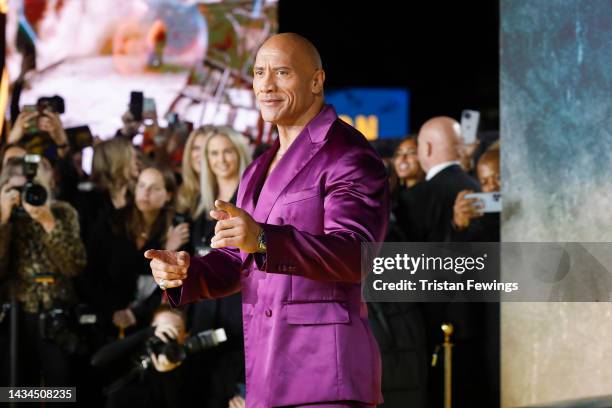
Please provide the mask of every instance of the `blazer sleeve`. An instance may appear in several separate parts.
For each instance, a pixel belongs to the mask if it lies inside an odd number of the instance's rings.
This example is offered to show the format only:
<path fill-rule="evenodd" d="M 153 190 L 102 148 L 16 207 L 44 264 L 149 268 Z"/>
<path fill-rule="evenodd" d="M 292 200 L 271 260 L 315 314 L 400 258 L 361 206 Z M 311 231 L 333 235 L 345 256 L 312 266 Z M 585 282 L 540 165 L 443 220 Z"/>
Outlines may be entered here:
<path fill-rule="evenodd" d="M 371 149 L 355 146 L 344 154 L 336 163 L 328 175 L 325 183 L 323 235 L 315 235 L 302 231 L 291 225 L 279 225 L 262 224 L 266 238 L 267 252 L 265 257 L 255 256 L 259 269 L 271 273 L 281 273 L 300 276 L 320 281 L 358 283 L 361 279 L 360 255 L 362 242 L 380 242 L 384 240 L 389 216 L 388 189 L 385 168 L 376 153 Z"/>
<path fill-rule="evenodd" d="M 213 299 L 228 296 L 241 290 L 240 275 L 240 267 L 242 262 L 238 248 L 228 247 L 227 248 L 215 249 L 203 257 L 192 257 L 187 277 L 180 287 L 168 289 L 166 292 L 170 304 L 175 307 L 205 299 Z"/>

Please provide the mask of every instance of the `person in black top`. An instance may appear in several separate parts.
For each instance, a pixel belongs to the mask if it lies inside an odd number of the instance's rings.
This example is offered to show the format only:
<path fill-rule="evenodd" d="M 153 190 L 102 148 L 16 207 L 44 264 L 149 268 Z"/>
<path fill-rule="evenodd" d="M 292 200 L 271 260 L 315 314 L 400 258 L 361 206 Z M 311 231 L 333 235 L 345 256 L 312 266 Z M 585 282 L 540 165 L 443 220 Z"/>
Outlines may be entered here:
<path fill-rule="evenodd" d="M 139 165 L 136 150 L 129 140 L 118 138 L 114 138 L 100 143 L 94 147 L 91 178 L 92 188 L 88 191 L 82 191 L 77 200 L 76 208 L 80 216 L 82 234 L 86 243 L 89 241 L 92 230 L 100 218 L 108 218 L 116 210 L 123 208 L 132 201 L 134 185 L 139 174 Z"/>
<path fill-rule="evenodd" d="M 462 190 L 480 191 L 480 184 L 462 169 L 459 163 L 459 151 L 461 144 L 459 123 L 448 117 L 436 117 L 427 121 L 420 129 L 418 139 L 418 151 L 419 161 L 426 174 L 426 182 L 418 184 L 400 196 L 400 202 L 408 209 L 402 221 L 402 227 L 412 235 L 415 241 L 438 242 L 475 241 L 480 228 L 480 220 L 474 219 L 467 228 L 458 233 L 453 224 L 453 209 L 456 197 Z M 460 407 L 483 406 L 495 406 L 495 397 L 482 391 L 487 388 L 490 380 L 485 373 L 487 369 L 482 350 L 492 341 L 487 337 L 486 310 L 483 303 L 455 303 L 425 303 L 421 304 L 424 313 L 429 351 L 433 352 L 435 346 L 444 340 L 439 326 L 445 322 L 451 322 L 454 326 L 453 343 L 455 344 L 453 358 L 453 406 Z M 431 369 L 428 378 L 428 406 L 437 406 L 443 403 L 443 385 L 442 368 Z"/>
<path fill-rule="evenodd" d="M 187 214 L 192 221 L 191 242 L 194 252 L 203 254 L 207 251 L 210 240 L 214 234 L 214 228 L 216 221 L 210 217 L 209 211 L 214 209 L 214 203 L 216 199 L 235 202 L 240 177 L 251 160 L 246 141 L 246 137 L 228 127 L 204 126 L 192 132 L 186 144 L 182 165 L 182 183 L 178 195 L 177 212 Z"/>
<path fill-rule="evenodd" d="M 191 235 L 189 251 L 191 255 L 197 254 L 202 255 L 210 250 L 210 242 L 214 234 L 216 221 L 209 216 L 210 210 L 214 209 L 214 201 L 218 199 L 231 202 L 235 205 L 240 177 L 251 160 L 246 143 L 246 137 L 228 127 L 205 126 L 192 132 L 186 144 L 182 167 L 183 184 L 179 190 L 178 199 L 178 211 L 189 215 L 192 220 L 190 231 Z M 229 341 L 194 358 L 208 370 L 200 370 L 193 374 L 200 377 L 200 382 L 205 388 L 201 397 L 205 402 L 200 406 L 226 408 L 230 399 L 236 394 L 240 383 L 244 383 L 244 365 L 242 319 L 242 299 L 239 293 L 228 297 L 214 300 L 202 301 L 187 307 L 187 320 L 191 333 L 214 328 L 224 328 Z"/>
<path fill-rule="evenodd" d="M 368 313 L 370 325 L 379 345 L 382 362 L 382 391 L 385 402 L 384 406 L 389 408 L 410 406 L 416 408 L 424 408 L 426 401 L 427 354 L 423 316 L 418 304 L 411 302 L 396 303 L 368 302 Z M 389 179 L 391 203 L 390 221 L 386 238 L 386 242 L 402 242 L 411 240 L 410 234 L 405 234 L 397 223 L 398 218 L 411 209 L 403 207 L 399 201 L 400 194 L 413 188 L 424 179 L 424 173 L 419 163 L 417 153 L 417 141 L 415 137 L 407 137 L 400 142 L 395 151 L 389 167 Z"/>
<path fill-rule="evenodd" d="M 400 195 L 406 190 L 410 189 L 423 180 L 425 175 L 418 161 L 417 148 L 417 141 L 415 137 L 407 137 L 400 142 L 395 151 L 391 162 L 389 165 L 389 188 L 391 200 L 391 206 L 390 219 L 386 241 L 391 242 L 411 241 L 410 236 L 398 225 L 398 221 L 409 209 L 403 207 L 399 199 Z"/>
<path fill-rule="evenodd" d="M 187 230 L 171 227 L 170 222 L 172 218 L 176 186 L 174 175 L 170 170 L 159 166 L 152 166 L 144 169 L 139 175 L 134 194 L 134 202 L 115 212 L 107 219 L 100 219 L 94 230 L 94 238 L 90 242 L 88 253 L 89 261 L 86 272 L 92 285 L 91 299 L 100 316 L 101 323 L 107 336 L 116 337 L 122 330 L 132 326 L 140 327 L 150 320 L 152 310 L 160 304 L 161 292 L 150 277 L 148 265 L 142 254 L 148 249 L 160 247 L 176 250 L 189 241 Z"/>
<path fill-rule="evenodd" d="M 191 381 L 190 375 L 193 362 L 191 355 L 179 363 L 173 363 L 163 354 L 147 353 L 146 342 L 155 336 L 165 343 L 176 341 L 179 345 L 183 345 L 187 336 L 185 317 L 180 310 L 171 308 L 166 303 L 155 310 L 150 326 L 133 333 L 125 338 L 108 344 L 96 352 L 91 359 L 91 365 L 98 370 L 105 370 L 112 373 L 113 382 L 104 389 L 108 397 L 105 406 L 109 408 L 130 407 L 176 407 L 191 406 L 191 396 L 199 386 Z M 143 358 L 150 366 L 145 369 L 142 364 Z"/>
<path fill-rule="evenodd" d="M 453 210 L 453 225 L 456 231 L 462 231 L 468 229 L 472 223 L 474 219 L 479 219 L 479 229 L 474 234 L 478 241 L 487 242 L 498 242 L 500 239 L 500 213 L 488 213 L 484 214 L 480 212 L 477 204 L 475 203 L 476 199 L 466 199 L 465 195 L 471 193 L 471 190 L 464 190 L 457 194 Z M 483 192 L 500 192 L 500 161 L 499 148 L 495 146 L 484 153 L 480 158 L 477 165 L 477 176 L 482 188 Z"/>

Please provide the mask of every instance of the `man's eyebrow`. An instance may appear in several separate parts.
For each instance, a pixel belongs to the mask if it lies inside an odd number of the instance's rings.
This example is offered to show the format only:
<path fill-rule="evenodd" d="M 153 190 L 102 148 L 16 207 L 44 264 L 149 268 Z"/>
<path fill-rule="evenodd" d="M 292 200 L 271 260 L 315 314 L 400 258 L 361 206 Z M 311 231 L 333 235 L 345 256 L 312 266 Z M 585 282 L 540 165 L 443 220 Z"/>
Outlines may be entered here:
<path fill-rule="evenodd" d="M 274 67 L 273 69 L 274 71 L 285 70 L 291 70 L 291 68 L 287 66 L 282 66 L 278 67 Z"/>

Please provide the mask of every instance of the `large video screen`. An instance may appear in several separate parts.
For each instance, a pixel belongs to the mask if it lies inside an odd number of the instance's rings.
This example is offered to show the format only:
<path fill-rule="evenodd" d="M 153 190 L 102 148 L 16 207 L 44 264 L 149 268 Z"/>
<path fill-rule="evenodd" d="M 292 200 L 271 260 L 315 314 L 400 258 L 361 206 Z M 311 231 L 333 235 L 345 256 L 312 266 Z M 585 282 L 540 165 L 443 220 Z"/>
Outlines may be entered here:
<path fill-rule="evenodd" d="M 65 109 L 62 120 L 65 127 L 88 125 L 93 135 L 105 139 L 113 136 L 122 125 L 122 117 L 128 109 L 131 91 L 142 92 L 145 109 L 163 126 L 177 117 L 195 127 L 205 124 L 230 125 L 258 142 L 270 138 L 270 130 L 260 119 L 252 93 L 252 65 L 256 51 L 265 38 L 277 31 L 277 0 L 242 1 L 238 0 L 213 1 L 159 0 L 11 0 L 7 22 L 7 64 L 11 80 L 17 79 L 25 65 L 35 63 L 35 69 L 28 72 L 19 105 L 35 104 L 39 98 L 59 95 L 64 99 Z"/>

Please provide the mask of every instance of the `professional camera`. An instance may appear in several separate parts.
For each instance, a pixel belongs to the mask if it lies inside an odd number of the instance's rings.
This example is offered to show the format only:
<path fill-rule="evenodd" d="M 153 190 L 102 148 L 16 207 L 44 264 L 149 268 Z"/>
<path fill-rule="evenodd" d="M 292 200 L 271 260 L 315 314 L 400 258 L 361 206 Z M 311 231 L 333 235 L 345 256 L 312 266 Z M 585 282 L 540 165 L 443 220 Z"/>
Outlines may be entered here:
<path fill-rule="evenodd" d="M 21 189 L 22 199 L 27 203 L 34 206 L 40 206 L 44 205 L 48 197 L 47 190 L 41 185 L 34 182 L 41 158 L 39 155 L 25 155 L 23 163 L 23 174 L 27 181 Z"/>
<path fill-rule="evenodd" d="M 155 355 L 164 354 L 170 363 L 177 363 L 183 361 L 188 355 L 200 352 L 209 348 L 214 347 L 227 340 L 226 334 L 224 328 L 202 331 L 186 340 L 184 344 L 179 344 L 176 340 L 172 339 L 167 344 L 155 336 L 148 339 L 145 345 L 148 354 L 154 353 Z"/>
<path fill-rule="evenodd" d="M 48 196 L 47 190 L 41 185 L 34 181 L 40 160 L 40 155 L 26 155 L 22 161 L 23 174 L 26 179 L 26 183 L 20 187 L 14 187 L 12 188 L 20 192 L 22 203 L 24 202 L 34 206 L 41 206 L 46 203 Z M 14 209 L 15 215 L 20 216 L 25 216 L 26 214 L 21 204 L 20 206 Z"/>

